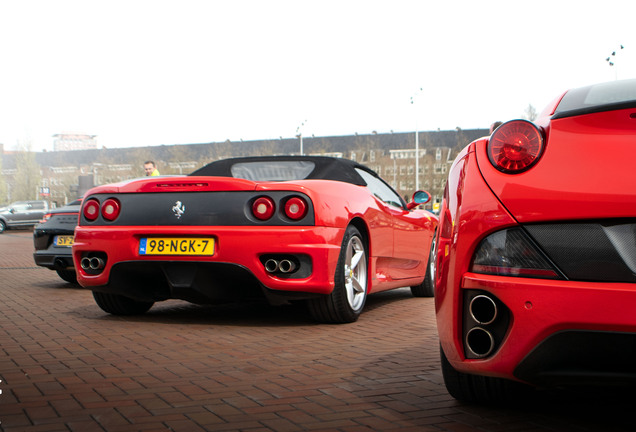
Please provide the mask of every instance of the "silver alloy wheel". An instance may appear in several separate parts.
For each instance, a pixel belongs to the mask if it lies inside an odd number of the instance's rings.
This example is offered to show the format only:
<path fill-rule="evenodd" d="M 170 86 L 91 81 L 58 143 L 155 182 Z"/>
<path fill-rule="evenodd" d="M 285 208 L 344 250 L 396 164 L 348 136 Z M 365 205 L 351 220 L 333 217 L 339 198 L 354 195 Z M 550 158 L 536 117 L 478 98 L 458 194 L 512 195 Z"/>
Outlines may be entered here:
<path fill-rule="evenodd" d="M 346 250 L 344 270 L 345 288 L 348 302 L 352 310 L 357 311 L 361 309 L 365 302 L 367 282 L 367 261 L 363 242 L 359 237 L 354 235 L 349 239 Z"/>

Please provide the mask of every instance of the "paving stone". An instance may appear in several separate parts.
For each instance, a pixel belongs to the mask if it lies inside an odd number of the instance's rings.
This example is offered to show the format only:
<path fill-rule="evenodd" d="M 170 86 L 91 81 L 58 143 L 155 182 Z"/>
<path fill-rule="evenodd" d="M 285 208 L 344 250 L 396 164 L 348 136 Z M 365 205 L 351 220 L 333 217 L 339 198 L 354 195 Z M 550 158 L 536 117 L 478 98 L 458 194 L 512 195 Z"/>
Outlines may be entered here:
<path fill-rule="evenodd" d="M 544 392 L 520 406 L 490 407 L 460 403 L 447 394 L 440 371 L 434 299 L 413 298 L 408 288 L 369 296 L 365 312 L 356 323 L 345 325 L 320 325 L 311 321 L 302 308 L 253 305 L 200 306 L 174 300 L 155 305 L 147 314 L 139 317 L 113 317 L 98 309 L 89 291 L 60 280 L 56 273 L 33 265 L 31 231 L 8 231 L 0 235 L 0 277 L 2 291 L 0 325 L 0 430 L 21 432 L 94 431 L 136 432 L 173 431 L 314 431 L 318 432 L 435 431 L 627 431 L 636 430 L 636 421 L 631 414 L 634 397 L 611 396 L 585 397 L 570 393 Z"/>

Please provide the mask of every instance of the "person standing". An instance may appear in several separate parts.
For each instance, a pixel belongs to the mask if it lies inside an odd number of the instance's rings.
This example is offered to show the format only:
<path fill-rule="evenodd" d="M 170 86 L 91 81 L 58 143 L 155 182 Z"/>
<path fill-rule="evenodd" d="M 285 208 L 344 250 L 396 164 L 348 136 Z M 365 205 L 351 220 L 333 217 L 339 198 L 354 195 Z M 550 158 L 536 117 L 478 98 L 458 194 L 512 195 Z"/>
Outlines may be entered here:
<path fill-rule="evenodd" d="M 145 175 L 148 176 L 159 176 L 160 174 L 158 170 L 154 161 L 149 160 L 144 163 L 144 167 Z"/>

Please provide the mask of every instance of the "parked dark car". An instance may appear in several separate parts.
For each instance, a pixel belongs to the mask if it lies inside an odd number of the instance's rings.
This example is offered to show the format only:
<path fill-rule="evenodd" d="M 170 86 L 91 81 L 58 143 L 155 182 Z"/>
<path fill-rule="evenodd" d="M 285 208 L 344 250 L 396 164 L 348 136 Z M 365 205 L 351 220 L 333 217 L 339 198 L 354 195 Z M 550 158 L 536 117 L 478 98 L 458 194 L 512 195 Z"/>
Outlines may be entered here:
<path fill-rule="evenodd" d="M 72 258 L 72 247 L 75 226 L 77 225 L 79 212 L 82 201 L 78 199 L 65 206 L 50 211 L 34 229 L 34 234 L 33 238 L 35 247 L 34 258 L 36 264 L 56 271 L 61 278 L 66 281 L 72 283 L 77 283 L 76 274 Z"/>
<path fill-rule="evenodd" d="M 15 228 L 30 228 L 37 224 L 44 216 L 48 210 L 48 202 L 41 200 L 36 200 L 34 201 L 18 201 L 0 209 L 0 233 L 3 233 L 6 229 Z"/>

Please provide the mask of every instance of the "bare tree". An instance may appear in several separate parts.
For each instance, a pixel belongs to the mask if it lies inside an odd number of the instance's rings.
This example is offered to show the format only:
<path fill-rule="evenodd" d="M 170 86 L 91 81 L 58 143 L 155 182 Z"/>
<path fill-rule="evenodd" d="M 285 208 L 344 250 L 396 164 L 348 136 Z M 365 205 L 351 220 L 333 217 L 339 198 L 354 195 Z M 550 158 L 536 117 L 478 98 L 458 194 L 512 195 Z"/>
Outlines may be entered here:
<path fill-rule="evenodd" d="M 1 174 L 2 170 L 2 152 L 0 152 L 0 204 L 7 203 L 8 199 L 7 190 L 7 185 L 3 175 Z"/>
<path fill-rule="evenodd" d="M 532 104 L 529 104 L 526 108 L 524 112 L 523 118 L 529 121 L 533 121 L 537 118 L 538 114 L 536 110 Z"/>
<path fill-rule="evenodd" d="M 18 151 L 16 154 L 16 168 L 15 181 L 12 196 L 12 200 L 29 200 L 37 198 L 37 193 L 41 177 L 40 168 L 35 159 L 35 153 L 31 151 L 31 142 L 27 140 L 28 141 L 18 142 Z"/>

